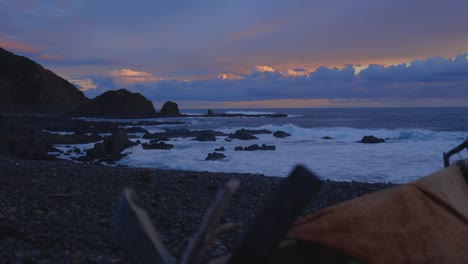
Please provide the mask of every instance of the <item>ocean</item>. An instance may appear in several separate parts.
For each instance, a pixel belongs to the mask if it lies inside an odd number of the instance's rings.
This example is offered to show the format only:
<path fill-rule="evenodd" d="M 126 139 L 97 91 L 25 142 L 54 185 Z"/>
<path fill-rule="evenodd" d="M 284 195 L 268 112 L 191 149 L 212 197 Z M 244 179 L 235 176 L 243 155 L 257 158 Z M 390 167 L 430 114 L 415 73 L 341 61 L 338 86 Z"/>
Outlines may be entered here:
<path fill-rule="evenodd" d="M 337 181 L 354 181 L 404 183 L 414 180 L 443 168 L 443 154 L 468 139 L 468 108 L 326 108 L 320 109 L 244 109 L 240 111 L 233 109 L 215 110 L 215 113 L 242 113 L 246 115 L 284 113 L 289 117 L 197 117 L 196 114 L 206 114 L 207 110 L 181 110 L 187 117 L 163 119 L 166 121 L 179 121 L 183 124 L 143 127 L 151 132 L 159 132 L 165 129 L 187 128 L 191 130 L 200 130 L 209 129 L 232 133 L 241 128 L 254 129 L 266 129 L 273 132 L 279 130 L 289 133 L 291 137 L 277 138 L 270 134 L 255 135 L 260 139 L 247 141 L 235 140 L 229 142 L 223 137 L 218 137 L 216 142 L 200 142 L 187 138 L 179 138 L 166 143 L 174 144 L 173 150 L 144 150 L 140 145 L 124 150 L 129 154 L 117 163 L 125 166 L 200 171 L 249 173 L 283 177 L 288 175 L 297 164 L 302 164 L 322 178 Z M 275 151 L 233 151 L 236 146 L 248 146 L 254 144 L 276 145 Z M 223 146 L 226 158 L 218 161 L 206 161 L 207 154 Z M 386 139 L 386 143 L 372 144 L 356 143 L 366 134 Z M 460 156 L 454 156 L 452 160 L 468 156 L 465 150 Z M 134 134 L 143 142 L 150 141 L 141 138 L 142 134 Z M 333 138 L 324 141 L 325 136 Z M 91 145 L 79 146 L 84 149 Z"/>

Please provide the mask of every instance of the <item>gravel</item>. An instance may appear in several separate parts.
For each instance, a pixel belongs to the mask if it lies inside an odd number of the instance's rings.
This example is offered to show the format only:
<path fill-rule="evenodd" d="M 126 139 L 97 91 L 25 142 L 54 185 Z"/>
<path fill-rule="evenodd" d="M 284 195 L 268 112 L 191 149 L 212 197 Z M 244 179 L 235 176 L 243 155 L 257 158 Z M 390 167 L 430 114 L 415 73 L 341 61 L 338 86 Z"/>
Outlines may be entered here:
<path fill-rule="evenodd" d="M 241 228 L 228 234 L 216 242 L 210 253 L 210 257 L 216 257 L 236 248 L 246 229 L 266 202 L 271 194 L 283 178 L 249 174 L 219 173 L 131 168 L 118 166 L 113 167 L 96 164 L 78 164 L 62 161 L 39 161 L 19 160 L 0 156 L 0 260 L 6 263 L 126 263 L 128 260 L 115 240 L 112 232 L 111 219 L 116 207 L 119 194 L 126 186 L 137 191 L 139 205 L 147 210 L 170 252 L 175 256 L 180 257 L 217 192 L 230 178 L 237 178 L 241 180 L 241 187 L 232 200 L 221 220 L 222 223 L 233 222 L 242 224 Z M 340 182 L 324 181 L 319 193 L 303 213 L 304 216 L 310 213 L 346 200 L 390 187 L 395 185 L 382 183 Z"/>

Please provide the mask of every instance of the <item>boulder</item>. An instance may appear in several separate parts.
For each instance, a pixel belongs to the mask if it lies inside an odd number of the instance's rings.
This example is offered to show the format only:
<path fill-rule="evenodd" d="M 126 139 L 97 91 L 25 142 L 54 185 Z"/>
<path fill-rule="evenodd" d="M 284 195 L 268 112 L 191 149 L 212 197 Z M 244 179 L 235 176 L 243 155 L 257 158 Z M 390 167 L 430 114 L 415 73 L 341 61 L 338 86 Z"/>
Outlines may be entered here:
<path fill-rule="evenodd" d="M 257 139 L 259 138 L 253 135 L 251 130 L 241 129 L 240 130 L 236 130 L 234 134 L 231 134 L 227 137 L 231 139 L 248 140 L 252 140 Z"/>
<path fill-rule="evenodd" d="M 173 146 L 175 145 L 164 143 L 166 142 L 157 142 L 159 143 L 152 142 L 148 143 L 150 144 L 146 143 L 142 144 L 143 149 L 154 149 L 165 150 L 169 150 L 175 147 Z"/>
<path fill-rule="evenodd" d="M 291 136 L 292 135 L 288 133 L 283 131 L 275 131 L 273 134 L 274 137 L 279 138 L 283 138 Z"/>
<path fill-rule="evenodd" d="M 217 114 L 215 114 L 213 110 L 209 109 L 208 108 L 207 115 L 208 116 L 217 116 Z"/>
<path fill-rule="evenodd" d="M 125 156 L 125 155 L 120 152 L 127 148 L 136 145 L 136 143 L 130 141 L 126 132 L 124 131 L 117 131 L 113 132 L 111 136 L 105 138 L 102 143 L 96 143 L 92 149 L 88 149 L 85 156 L 84 161 L 91 161 L 96 159 L 108 161 L 115 161 L 119 160 Z"/>
<path fill-rule="evenodd" d="M 226 156 L 222 153 L 212 152 L 214 153 L 208 153 L 208 154 L 205 160 L 209 160 L 214 161 L 226 158 Z"/>
<path fill-rule="evenodd" d="M 260 146 L 258 144 L 254 144 L 243 148 L 244 151 L 250 151 L 267 150 L 274 150 L 277 148 L 273 145 L 270 146 L 263 144 Z"/>
<path fill-rule="evenodd" d="M 157 114 L 152 103 L 152 102 L 139 93 L 133 93 L 123 89 L 108 91 L 91 100 L 84 106 L 83 115 L 116 118 L 138 118 L 153 117 Z"/>
<path fill-rule="evenodd" d="M 79 114 L 82 106 L 90 101 L 89 99 L 71 83 L 33 61 L 23 56 L 19 56 L 0 48 L 0 112 L 25 113 L 69 114 Z"/>
<path fill-rule="evenodd" d="M 42 138 L 37 136 L 33 130 L 24 130 L 22 131 L 14 131 L 9 134 L 7 141 L 7 149 L 16 157 L 20 159 L 37 160 L 56 160 L 57 158 L 53 156 L 48 154 L 49 151 L 53 151 L 52 145 L 46 140 Z"/>
<path fill-rule="evenodd" d="M 375 137 L 376 136 L 370 135 L 366 135 L 359 141 L 357 142 L 362 143 L 371 144 L 380 143 L 384 143 L 385 141 L 384 139 Z"/>
<path fill-rule="evenodd" d="M 148 130 L 145 129 L 140 127 L 130 127 L 125 129 L 125 131 L 128 133 L 145 133 L 143 134 L 149 133 Z"/>
<path fill-rule="evenodd" d="M 320 139 L 327 140 L 331 140 L 334 138 L 327 136 L 325 136 Z"/>
<path fill-rule="evenodd" d="M 236 146 L 234 150 L 237 151 L 242 151 L 245 149 L 241 146 Z"/>
<path fill-rule="evenodd" d="M 214 132 L 212 131 L 207 130 L 202 132 L 198 135 L 196 137 L 194 140 L 199 141 L 216 141 L 216 136 Z"/>
<path fill-rule="evenodd" d="M 163 106 L 159 113 L 158 112 L 158 116 L 167 117 L 177 117 L 182 116 L 182 115 L 179 110 L 177 103 L 169 101 L 167 101 Z"/>
<path fill-rule="evenodd" d="M 219 148 L 217 148 L 213 151 L 225 151 L 225 149 L 223 146 Z"/>

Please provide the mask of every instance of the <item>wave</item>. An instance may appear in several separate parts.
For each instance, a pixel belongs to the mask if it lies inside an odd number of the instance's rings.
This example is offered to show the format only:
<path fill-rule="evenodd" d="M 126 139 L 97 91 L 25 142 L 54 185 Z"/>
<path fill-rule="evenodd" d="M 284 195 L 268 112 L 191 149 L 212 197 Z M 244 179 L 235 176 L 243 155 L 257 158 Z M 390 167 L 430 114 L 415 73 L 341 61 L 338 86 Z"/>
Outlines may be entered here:
<path fill-rule="evenodd" d="M 284 125 L 265 125 L 249 129 L 265 129 L 273 132 L 279 130 L 289 133 L 295 138 L 305 140 L 320 140 L 326 136 L 336 140 L 348 142 L 354 142 L 359 140 L 366 135 L 372 135 L 376 137 L 386 139 L 392 141 L 420 141 L 443 140 L 463 141 L 463 140 L 468 139 L 468 132 L 450 131 L 434 131 L 422 129 L 361 129 L 345 127 L 325 127 L 305 128 L 292 124 L 286 124 Z M 238 128 L 231 128 L 225 131 L 231 133 Z"/>

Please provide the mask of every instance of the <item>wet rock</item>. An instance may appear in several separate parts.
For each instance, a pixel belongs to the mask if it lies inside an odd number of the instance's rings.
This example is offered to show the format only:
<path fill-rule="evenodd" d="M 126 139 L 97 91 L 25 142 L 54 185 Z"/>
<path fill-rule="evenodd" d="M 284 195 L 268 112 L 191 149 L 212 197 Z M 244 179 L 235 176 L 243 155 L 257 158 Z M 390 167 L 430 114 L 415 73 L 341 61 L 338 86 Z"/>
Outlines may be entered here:
<path fill-rule="evenodd" d="M 208 153 L 208 154 L 205 160 L 209 160 L 214 161 L 226 158 L 226 156 L 222 153 L 214 152 L 212 153 Z"/>
<path fill-rule="evenodd" d="M 371 144 L 380 143 L 384 143 L 385 141 L 384 139 L 375 137 L 376 136 L 370 135 L 366 135 L 359 141 L 357 142 L 362 143 Z"/>
<path fill-rule="evenodd" d="M 225 151 L 225 149 L 223 146 L 219 148 L 214 149 L 216 150 L 214 151 Z"/>
<path fill-rule="evenodd" d="M 229 135 L 228 138 L 232 139 L 247 140 L 251 140 L 258 139 L 258 137 L 254 136 L 250 130 L 242 129 L 238 130 L 236 130 L 235 133 Z"/>
<path fill-rule="evenodd" d="M 204 131 L 197 135 L 197 137 L 193 140 L 198 141 L 203 141 L 201 142 L 208 141 L 216 141 L 216 136 L 214 132 L 212 131 Z"/>
<path fill-rule="evenodd" d="M 241 146 L 236 146 L 234 150 L 237 151 L 242 151 L 245 149 Z"/>
<path fill-rule="evenodd" d="M 156 149 L 165 150 L 169 150 L 175 147 L 173 146 L 175 145 L 164 143 L 166 142 L 151 143 L 150 141 L 150 144 L 146 143 L 142 144 L 143 149 Z"/>
<path fill-rule="evenodd" d="M 262 144 L 260 147 L 258 144 L 254 144 L 243 148 L 244 151 L 250 151 L 267 150 L 276 150 L 276 147 L 274 145 L 268 146 L 270 145 Z"/>
<path fill-rule="evenodd" d="M 274 137 L 279 138 L 283 138 L 291 136 L 292 135 L 288 133 L 283 131 L 275 131 L 273 134 Z"/>
<path fill-rule="evenodd" d="M 53 150 L 52 145 L 46 140 L 40 137 L 35 134 L 34 130 L 30 129 L 23 130 L 15 131 L 10 131 L 7 141 L 7 148 L 12 154 L 18 158 L 22 159 L 35 160 L 55 160 L 57 158 L 53 156 L 46 153 Z"/>
<path fill-rule="evenodd" d="M 100 159 L 108 161 L 115 161 L 119 160 L 125 156 L 125 155 L 120 152 L 127 148 L 136 145 L 136 143 L 130 141 L 126 132 L 124 131 L 117 131 L 113 132 L 111 136 L 105 138 L 102 143 L 96 143 L 93 148 L 86 151 L 85 160 L 90 161 L 96 159 Z"/>
<path fill-rule="evenodd" d="M 329 136 L 325 136 L 320 139 L 327 140 L 332 140 L 333 138 Z"/>
<path fill-rule="evenodd" d="M 124 130 L 128 133 L 149 133 L 148 130 L 145 129 L 140 127 L 129 127 L 131 128 L 127 128 Z"/>

